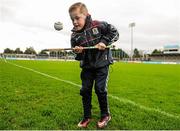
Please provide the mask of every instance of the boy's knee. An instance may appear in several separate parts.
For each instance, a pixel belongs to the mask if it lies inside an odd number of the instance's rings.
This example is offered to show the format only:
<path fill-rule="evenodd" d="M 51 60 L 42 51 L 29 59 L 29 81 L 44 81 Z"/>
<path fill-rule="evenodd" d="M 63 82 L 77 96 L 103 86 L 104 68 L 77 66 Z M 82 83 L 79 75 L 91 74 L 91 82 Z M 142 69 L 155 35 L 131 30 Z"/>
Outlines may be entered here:
<path fill-rule="evenodd" d="M 95 88 L 95 93 L 98 95 L 107 95 L 107 89 L 105 87 L 104 89 L 100 88 Z"/>
<path fill-rule="evenodd" d="M 81 88 L 80 91 L 80 95 L 82 96 L 91 95 L 91 90 L 86 88 Z"/>

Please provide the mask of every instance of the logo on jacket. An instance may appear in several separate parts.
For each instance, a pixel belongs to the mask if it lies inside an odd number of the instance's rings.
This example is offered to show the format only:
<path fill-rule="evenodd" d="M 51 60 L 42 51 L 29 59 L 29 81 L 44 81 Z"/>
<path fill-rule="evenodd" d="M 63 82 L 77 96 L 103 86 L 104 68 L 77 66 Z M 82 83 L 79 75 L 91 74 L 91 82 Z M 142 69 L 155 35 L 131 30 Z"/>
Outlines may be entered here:
<path fill-rule="evenodd" d="M 80 36 L 79 36 L 74 39 L 77 41 L 80 39 Z"/>
<path fill-rule="evenodd" d="M 94 35 L 98 34 L 99 32 L 97 28 L 93 28 L 92 31 Z"/>

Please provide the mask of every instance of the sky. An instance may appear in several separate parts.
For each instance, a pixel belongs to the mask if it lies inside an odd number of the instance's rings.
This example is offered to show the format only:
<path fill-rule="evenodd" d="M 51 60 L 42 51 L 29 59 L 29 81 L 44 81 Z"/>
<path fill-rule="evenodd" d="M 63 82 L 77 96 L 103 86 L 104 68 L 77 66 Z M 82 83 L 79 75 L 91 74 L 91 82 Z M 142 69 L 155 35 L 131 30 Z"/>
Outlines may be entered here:
<path fill-rule="evenodd" d="M 74 0 L 0 0 L 0 52 L 7 48 L 15 49 L 19 47 L 24 51 L 28 47 L 34 47 L 38 51 L 48 48 L 59 48 L 70 47 L 70 41 L 71 29 L 73 28 L 71 20 L 69 16 L 68 11 L 69 7 L 74 3 L 79 1 L 85 3 L 91 15 L 94 20 L 105 21 L 114 25 L 118 29 L 120 36 L 119 40 L 115 44 L 117 48 L 121 48 L 125 50 L 131 50 L 131 31 L 129 27 L 129 23 L 135 22 L 135 26 L 133 29 L 133 48 L 137 48 L 140 50 L 145 50 L 162 49 L 164 45 L 169 45 L 180 44 L 180 0 L 78 0 L 80 1 Z M 54 22 L 56 22 L 59 21 L 63 23 L 63 30 L 59 31 L 54 30 Z"/>

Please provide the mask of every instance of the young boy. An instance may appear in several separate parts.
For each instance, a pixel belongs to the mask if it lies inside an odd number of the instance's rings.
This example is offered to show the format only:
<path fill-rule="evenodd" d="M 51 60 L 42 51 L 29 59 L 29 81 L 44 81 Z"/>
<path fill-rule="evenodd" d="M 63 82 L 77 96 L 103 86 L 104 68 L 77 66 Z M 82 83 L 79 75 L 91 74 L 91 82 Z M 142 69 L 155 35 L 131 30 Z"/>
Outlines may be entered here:
<path fill-rule="evenodd" d="M 81 127 L 87 127 L 90 121 L 91 117 L 91 106 L 92 108 L 91 101 L 93 84 L 95 87 L 95 91 L 97 95 L 100 108 L 101 112 L 101 118 L 98 122 L 97 125 L 100 129 L 106 126 L 108 122 L 111 118 L 108 105 L 107 90 L 107 85 L 109 70 L 109 65 L 113 63 L 112 55 L 110 49 L 106 48 L 109 45 L 118 40 L 119 36 L 118 32 L 115 28 L 115 27 L 105 22 L 96 21 L 92 21 L 91 17 L 88 13 L 88 11 L 85 5 L 85 4 L 79 2 L 74 4 L 69 8 L 69 12 L 74 28 L 72 29 L 71 42 L 71 46 L 74 48 L 74 52 L 77 54 L 75 59 L 80 61 L 80 66 L 82 69 L 81 73 L 82 87 L 80 90 L 80 95 L 82 96 L 82 100 L 84 112 L 84 116 L 82 120 L 79 122 L 78 126 Z M 89 49 L 83 50 L 83 47 L 88 47 L 90 46 L 94 46 L 98 49 Z"/>

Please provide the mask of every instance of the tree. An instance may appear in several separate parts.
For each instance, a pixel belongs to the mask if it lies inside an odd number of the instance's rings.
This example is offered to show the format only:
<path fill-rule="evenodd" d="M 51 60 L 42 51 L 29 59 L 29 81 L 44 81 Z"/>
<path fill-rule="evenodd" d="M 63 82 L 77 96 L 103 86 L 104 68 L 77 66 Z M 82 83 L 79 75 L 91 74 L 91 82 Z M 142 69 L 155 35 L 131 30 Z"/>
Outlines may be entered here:
<path fill-rule="evenodd" d="M 160 50 L 154 49 L 155 50 L 151 53 L 154 54 L 161 54 L 162 52 Z"/>
<path fill-rule="evenodd" d="M 45 50 L 41 50 L 38 55 L 48 56 L 48 54 Z"/>
<path fill-rule="evenodd" d="M 134 51 L 133 57 L 138 58 L 136 57 L 140 57 L 140 56 L 139 52 L 137 48 L 135 48 Z"/>
<path fill-rule="evenodd" d="M 16 48 L 14 52 L 16 54 L 23 54 L 23 51 L 20 50 L 20 48 Z"/>
<path fill-rule="evenodd" d="M 25 54 L 36 54 L 36 52 L 33 47 L 29 47 L 28 49 L 27 47 L 24 53 Z"/>
<path fill-rule="evenodd" d="M 14 54 L 13 53 L 15 52 L 9 48 L 5 48 L 7 49 L 4 49 L 4 53 Z"/>
<path fill-rule="evenodd" d="M 121 49 L 112 49 L 112 56 L 117 59 L 118 57 L 118 59 L 127 58 L 129 57 L 127 53 Z"/>

